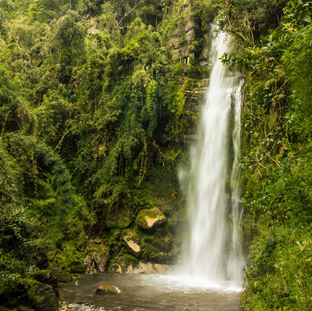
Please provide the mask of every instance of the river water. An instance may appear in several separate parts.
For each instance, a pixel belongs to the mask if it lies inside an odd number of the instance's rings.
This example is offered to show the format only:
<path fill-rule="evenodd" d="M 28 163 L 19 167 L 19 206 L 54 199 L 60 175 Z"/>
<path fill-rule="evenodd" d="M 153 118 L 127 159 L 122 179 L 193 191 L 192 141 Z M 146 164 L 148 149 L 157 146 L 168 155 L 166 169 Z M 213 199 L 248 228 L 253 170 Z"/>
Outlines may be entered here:
<path fill-rule="evenodd" d="M 95 274 L 93 275 L 86 275 L 84 278 L 67 283 L 61 284 L 61 298 L 63 302 L 63 307 L 59 310 L 72 310 L 77 311 L 98 310 L 147 311 L 228 311 L 239 310 L 239 296 L 238 292 L 241 288 L 229 287 L 225 284 L 223 286 L 219 284 L 202 284 L 200 286 L 193 284 L 191 280 L 184 279 L 178 276 L 147 275 L 141 274 Z M 101 284 L 106 284 L 117 287 L 121 292 L 118 294 L 95 295 L 95 291 Z"/>

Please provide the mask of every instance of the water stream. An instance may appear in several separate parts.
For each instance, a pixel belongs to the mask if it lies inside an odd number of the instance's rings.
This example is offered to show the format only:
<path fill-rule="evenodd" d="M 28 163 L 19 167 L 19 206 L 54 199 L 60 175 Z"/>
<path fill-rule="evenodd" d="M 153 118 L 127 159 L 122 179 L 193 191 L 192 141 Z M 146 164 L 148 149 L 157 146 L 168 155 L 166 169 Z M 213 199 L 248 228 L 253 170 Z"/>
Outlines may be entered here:
<path fill-rule="evenodd" d="M 231 41 L 225 33 L 219 32 L 212 41 L 210 53 L 212 65 L 209 88 L 207 94 L 206 102 L 203 106 L 198 132 L 198 140 L 192 145 L 190 166 L 181 171 L 181 180 L 188 193 L 188 205 L 190 224 L 190 238 L 184 249 L 184 260 L 182 265 L 185 277 L 189 277 L 214 284 L 223 284 L 225 287 L 242 283 L 242 270 L 244 262 L 241 246 L 241 230 L 239 223 L 242 213 L 240 201 L 239 172 L 240 122 L 242 99 L 241 93 L 242 83 L 219 59 L 226 50 L 230 54 L 232 47 Z M 212 26 L 212 34 L 216 27 Z M 229 124 L 233 125 L 230 129 Z"/>
<path fill-rule="evenodd" d="M 70 310 L 119 310 L 130 311 L 137 310 L 161 311 L 165 310 L 216 311 L 231 311 L 238 310 L 239 302 L 238 293 L 241 289 L 242 277 L 242 270 L 244 263 L 240 242 L 241 236 L 239 223 L 242 211 L 240 202 L 239 169 L 238 165 L 239 157 L 240 138 L 241 92 L 242 83 L 218 60 L 225 51 L 230 52 L 232 44 L 223 32 L 212 40 L 211 49 L 211 54 L 212 69 L 206 103 L 203 107 L 201 120 L 198 130 L 198 139 L 191 149 L 190 165 L 180 172 L 182 182 L 187 190 L 190 226 L 189 242 L 184 246 L 183 261 L 176 274 L 164 276 L 158 275 L 120 274 L 105 274 L 89 275 L 70 283 L 62 285 L 61 296 L 66 302 L 61 310 L 67 310 L 68 304 L 72 304 Z M 95 289 L 103 283 L 118 287 L 121 294 L 100 296 L 95 295 Z M 214 25 L 212 32 L 216 29 Z"/>

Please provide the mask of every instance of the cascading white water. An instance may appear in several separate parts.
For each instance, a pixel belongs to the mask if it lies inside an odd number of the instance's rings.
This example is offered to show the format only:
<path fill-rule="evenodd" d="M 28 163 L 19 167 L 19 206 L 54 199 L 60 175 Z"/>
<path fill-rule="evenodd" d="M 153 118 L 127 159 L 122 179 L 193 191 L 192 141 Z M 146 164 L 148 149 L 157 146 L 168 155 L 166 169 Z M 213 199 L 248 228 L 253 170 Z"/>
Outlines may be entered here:
<path fill-rule="evenodd" d="M 191 149 L 191 160 L 190 167 L 180 172 L 181 182 L 187 185 L 190 226 L 189 242 L 184 249 L 183 273 L 187 275 L 216 283 L 229 282 L 239 284 L 242 280 L 242 270 L 244 263 L 241 246 L 241 229 L 239 223 L 242 213 L 240 201 L 239 174 L 240 122 L 242 98 L 241 93 L 242 84 L 219 59 L 226 52 L 231 52 L 232 42 L 225 33 L 220 32 L 215 36 L 216 26 L 212 26 L 212 32 L 213 38 L 210 51 L 212 66 L 210 81 L 206 102 L 202 110 L 202 116 L 198 131 L 198 139 Z M 233 111 L 232 121 L 234 128 L 229 129 L 230 111 Z M 229 145 L 233 146 L 233 157 L 231 162 L 229 155 Z"/>

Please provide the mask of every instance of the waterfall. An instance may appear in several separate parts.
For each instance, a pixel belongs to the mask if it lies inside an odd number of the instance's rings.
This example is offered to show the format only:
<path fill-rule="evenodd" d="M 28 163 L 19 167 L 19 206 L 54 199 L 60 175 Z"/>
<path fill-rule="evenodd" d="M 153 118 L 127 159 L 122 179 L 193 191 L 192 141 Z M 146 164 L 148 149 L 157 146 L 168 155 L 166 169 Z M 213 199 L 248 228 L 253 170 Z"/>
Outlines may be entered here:
<path fill-rule="evenodd" d="M 219 32 L 216 37 L 215 32 L 216 26 L 212 26 L 212 38 L 210 53 L 212 68 L 209 87 L 206 96 L 206 101 L 202 108 L 201 119 L 198 129 L 198 140 L 191 146 L 189 166 L 180 172 L 181 182 L 186 187 L 190 226 L 189 241 L 184 248 L 182 269 L 184 274 L 190 276 L 208 280 L 216 283 L 229 282 L 237 284 L 242 282 L 242 270 L 244 262 L 241 246 L 241 228 L 239 224 L 242 213 L 240 201 L 239 170 L 240 129 L 242 97 L 241 93 L 242 83 L 219 59 L 225 51 L 230 53 L 232 44 L 230 39 L 225 33 Z M 232 128 L 228 124 L 233 124 Z"/>

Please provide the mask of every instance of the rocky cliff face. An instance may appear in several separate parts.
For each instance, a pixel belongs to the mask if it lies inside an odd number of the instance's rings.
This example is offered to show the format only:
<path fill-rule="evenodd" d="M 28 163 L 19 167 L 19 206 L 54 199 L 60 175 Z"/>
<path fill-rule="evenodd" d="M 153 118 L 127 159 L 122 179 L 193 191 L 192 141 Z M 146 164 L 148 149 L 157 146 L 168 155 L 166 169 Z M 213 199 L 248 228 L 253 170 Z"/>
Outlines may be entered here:
<path fill-rule="evenodd" d="M 192 44 L 195 39 L 196 26 L 192 20 L 184 20 L 180 23 L 179 27 L 174 30 L 170 39 L 169 44 L 170 49 L 173 55 L 173 58 L 178 60 L 188 65 L 190 57 L 195 55 L 191 48 Z M 188 3 L 184 3 L 183 8 L 185 12 L 189 11 L 189 7 Z"/>
<path fill-rule="evenodd" d="M 198 35 L 196 35 L 200 30 L 200 25 L 196 24 L 193 19 L 188 17 L 181 21 L 179 25 L 173 32 L 170 39 L 168 44 L 173 55 L 173 58 L 182 62 L 187 66 L 190 62 L 190 58 L 195 56 L 194 52 L 195 48 L 194 44 L 196 40 Z M 207 67 L 208 65 L 208 46 L 207 44 L 202 47 L 197 60 L 200 66 Z M 185 13 L 190 13 L 190 5 L 184 1 L 182 9 Z M 205 38 L 207 39 L 209 33 L 205 33 Z"/>

